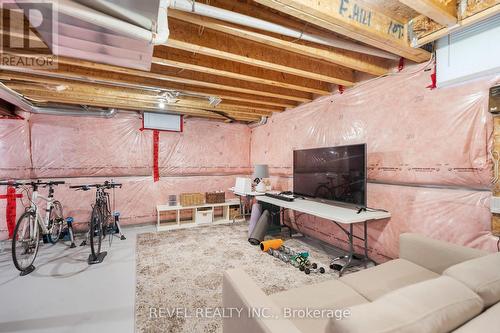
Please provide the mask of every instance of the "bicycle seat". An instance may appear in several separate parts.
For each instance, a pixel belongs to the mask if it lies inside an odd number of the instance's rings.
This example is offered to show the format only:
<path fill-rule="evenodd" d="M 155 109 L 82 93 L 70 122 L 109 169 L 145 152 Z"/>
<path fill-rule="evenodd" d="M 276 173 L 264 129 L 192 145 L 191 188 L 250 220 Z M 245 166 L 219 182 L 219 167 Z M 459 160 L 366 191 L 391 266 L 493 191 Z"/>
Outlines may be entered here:
<path fill-rule="evenodd" d="M 119 217 L 120 216 L 120 212 L 116 211 L 114 212 L 113 213 L 114 218 L 115 217 Z"/>
<path fill-rule="evenodd" d="M 67 217 L 66 220 L 67 223 L 70 224 L 74 222 L 74 218 L 72 217 Z"/>

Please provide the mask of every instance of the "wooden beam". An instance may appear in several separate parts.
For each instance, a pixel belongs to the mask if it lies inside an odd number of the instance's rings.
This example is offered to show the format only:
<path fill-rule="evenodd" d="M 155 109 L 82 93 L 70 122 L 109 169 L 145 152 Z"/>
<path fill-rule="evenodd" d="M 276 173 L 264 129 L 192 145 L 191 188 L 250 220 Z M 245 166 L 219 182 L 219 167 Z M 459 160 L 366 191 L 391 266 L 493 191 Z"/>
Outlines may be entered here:
<path fill-rule="evenodd" d="M 36 104 L 42 106 L 45 104 L 58 103 L 72 105 L 87 105 L 96 107 L 111 108 L 117 108 L 125 110 L 138 111 L 160 111 L 156 105 L 145 103 L 139 103 L 131 104 L 133 103 L 113 99 L 103 100 L 95 99 L 91 101 L 85 98 L 78 96 L 74 98 L 54 97 L 47 99 L 43 94 L 41 95 L 35 92 L 25 91 L 22 93 L 24 97 Z M 172 113 L 187 114 L 187 115 L 224 120 L 224 118 L 219 115 L 204 110 L 172 107 L 164 112 Z"/>
<path fill-rule="evenodd" d="M 409 36 L 410 41 L 412 45 L 416 47 L 417 45 L 421 46 L 427 44 L 425 43 L 420 45 L 419 41 L 427 36 L 439 31 L 445 31 L 446 27 L 442 25 L 423 15 L 420 15 L 411 19 L 407 24 Z"/>
<path fill-rule="evenodd" d="M 405 23 L 392 19 L 381 13 L 373 10 L 356 0 L 331 0 L 327 1 L 309 0 L 253 0 L 256 2 L 300 19 L 307 22 L 349 37 L 359 41 L 379 48 L 417 62 L 422 62 L 430 59 L 430 53 L 424 50 L 412 48 L 407 41 L 407 29 Z"/>
<path fill-rule="evenodd" d="M 236 62 L 223 60 L 213 57 L 197 54 L 163 46 L 155 46 L 154 55 L 152 62 L 156 64 L 180 68 L 187 70 L 200 72 L 262 84 L 302 91 L 322 95 L 327 95 L 331 93 L 329 84 L 322 82 L 308 79 L 280 72 L 267 70 L 259 67 L 246 65 Z"/>
<path fill-rule="evenodd" d="M 212 96 L 217 96 L 223 99 L 223 101 L 230 101 L 238 103 L 246 103 L 252 106 L 256 104 L 283 107 L 287 108 L 297 106 L 292 102 L 287 100 L 233 92 L 202 87 L 157 80 L 96 70 L 84 69 L 74 66 L 71 71 L 60 71 L 52 72 L 34 69 L 28 69 L 4 66 L 0 66 L 5 71 L 0 72 L 0 76 L 5 79 L 14 79 L 38 82 L 43 82 L 49 78 L 56 78 L 61 84 L 75 82 L 82 82 L 108 86 L 116 86 L 128 88 L 134 88 L 146 90 L 176 90 L 199 95 Z"/>
<path fill-rule="evenodd" d="M 235 36 L 255 41 L 269 46 L 304 55 L 313 58 L 329 62 L 363 72 L 378 76 L 387 73 L 391 67 L 391 63 L 376 57 L 320 45 L 311 46 L 312 43 L 307 44 L 294 42 L 281 38 L 274 37 L 246 29 L 244 29 L 232 24 L 175 10 L 170 10 L 168 16 L 187 22 L 200 25 L 204 27 Z M 347 85 L 346 83 L 339 80 L 336 84 Z M 354 85 L 353 81 L 348 85 Z"/>
<path fill-rule="evenodd" d="M 172 71 L 168 72 L 164 67 L 152 65 L 151 72 L 142 71 L 138 70 L 115 66 L 95 63 L 87 61 L 63 57 L 58 57 L 59 67 L 70 71 L 71 67 L 79 66 L 77 67 L 97 69 L 103 71 L 130 75 L 178 83 L 201 86 L 209 88 L 224 90 L 277 98 L 282 98 L 300 102 L 312 101 L 312 97 L 309 93 L 295 91 L 272 87 L 266 87 L 241 81 L 236 81 L 217 77 L 209 74 L 188 72 Z"/>
<path fill-rule="evenodd" d="M 329 30 L 312 25 L 290 16 L 286 15 L 281 15 L 277 12 L 272 10 L 266 10 L 266 8 L 252 1 L 216 0 L 210 0 L 210 5 L 216 7 L 249 16 L 286 27 L 301 32 L 308 33 L 326 39 L 339 39 L 339 41 L 344 41 L 351 42 L 351 38 L 333 33 Z M 399 15 L 403 12 L 405 16 L 410 14 L 410 18 L 416 16 L 407 12 L 415 12 L 394 0 L 391 2 L 383 2 L 379 0 L 362 0 L 371 8 L 380 11 L 391 17 L 395 16 L 396 20 L 407 22 L 409 18 L 399 19 Z M 295 43 L 309 45 L 301 40 L 293 40 Z M 394 55 L 393 61 L 398 59 L 397 55 Z M 310 43 L 315 47 L 320 44 Z"/>
<path fill-rule="evenodd" d="M 488 10 L 495 6 L 500 5 L 500 1 L 498 0 L 490 0 L 474 1 L 468 0 L 470 1 L 466 1 L 466 5 L 465 7 L 461 7 L 459 13 L 459 20 L 463 20 L 469 17 L 480 13 Z"/>
<path fill-rule="evenodd" d="M 344 67 L 338 66 L 321 61 L 268 46 L 262 44 L 215 31 L 206 29 L 200 35 L 198 26 L 178 20 L 169 19 L 170 32 L 170 36 L 166 45 L 170 47 L 236 62 L 282 72 L 310 79 L 333 83 L 338 83 L 340 79 L 346 85 L 351 85 L 354 81 L 354 75 L 352 70 Z"/>
<path fill-rule="evenodd" d="M 15 89 L 24 87 L 28 87 L 46 90 L 63 92 L 67 94 L 80 91 L 93 95 L 113 97 L 114 96 L 135 100 L 164 101 L 164 97 L 161 94 L 161 92 L 136 88 L 127 88 L 75 82 L 63 82 L 59 79 L 39 77 L 33 76 L 29 78 L 23 77 L 19 77 L 13 80 L 9 75 L 5 76 L 0 74 L 0 79 L 5 79 L 9 86 Z M 226 100 L 219 104 L 220 108 L 228 110 L 247 110 L 261 112 L 268 114 L 275 112 L 282 112 L 284 108 L 259 104 Z M 197 103 L 201 106 L 211 108 L 208 102 L 208 97 L 203 98 L 199 97 L 195 98 L 190 96 L 182 96 L 178 98 L 183 106 L 186 103 Z"/>
<path fill-rule="evenodd" d="M 24 94 L 33 95 L 41 96 L 49 101 L 56 102 L 62 99 L 69 100 L 73 98 L 80 100 L 89 101 L 83 104 L 91 103 L 94 101 L 101 101 L 110 100 L 134 103 L 142 103 L 158 107 L 159 103 L 163 101 L 158 95 L 151 95 L 140 93 L 122 92 L 115 89 L 96 89 L 92 87 L 71 85 L 64 88 L 66 89 L 51 89 L 45 85 L 29 83 L 7 82 L 8 87 Z M 212 111 L 219 111 L 230 114 L 235 114 L 256 116 L 270 116 L 272 111 L 261 110 L 222 103 L 215 107 L 210 105 L 207 101 L 188 99 L 180 99 L 176 102 L 171 104 L 166 103 L 167 107 L 198 109 Z"/>
<path fill-rule="evenodd" d="M 452 33 L 457 32 L 467 27 L 494 16 L 500 14 L 500 3 L 496 4 L 465 18 L 460 18 L 457 24 L 451 27 L 445 27 L 437 24 L 429 25 L 427 31 L 416 31 L 415 36 L 412 40 L 412 46 L 419 47 L 448 35 Z M 422 25 L 422 21 L 426 18 L 418 17 L 408 23 L 414 27 Z"/>
<path fill-rule="evenodd" d="M 115 99 L 102 99 L 97 97 L 93 98 L 89 98 L 88 96 L 76 95 L 70 97 L 58 96 L 53 93 L 45 93 L 34 90 L 26 89 L 18 91 L 28 99 L 36 103 L 62 103 L 72 105 L 86 105 L 98 107 L 116 108 L 137 111 L 161 111 L 157 103 L 137 102 L 132 104 L 130 100 Z M 195 116 L 219 119 L 226 119 L 216 112 L 222 112 L 223 114 L 227 114 L 238 120 L 251 121 L 258 121 L 262 115 L 244 114 L 234 112 L 232 113 L 221 111 L 214 112 L 214 111 L 186 107 L 171 105 L 165 106 L 165 112 L 172 112 Z"/>
<path fill-rule="evenodd" d="M 398 0 L 402 3 L 438 23 L 445 26 L 451 26 L 457 23 L 457 0 Z"/>
<path fill-rule="evenodd" d="M 310 101 L 314 98 L 311 93 L 304 92 L 288 89 L 259 84 L 242 80 L 237 80 L 225 77 L 218 76 L 201 72 L 196 72 L 158 65 L 152 63 L 151 70 L 155 78 L 182 83 L 207 87 L 211 88 L 231 91 L 277 98 L 282 98 L 299 102 L 306 102 Z"/>

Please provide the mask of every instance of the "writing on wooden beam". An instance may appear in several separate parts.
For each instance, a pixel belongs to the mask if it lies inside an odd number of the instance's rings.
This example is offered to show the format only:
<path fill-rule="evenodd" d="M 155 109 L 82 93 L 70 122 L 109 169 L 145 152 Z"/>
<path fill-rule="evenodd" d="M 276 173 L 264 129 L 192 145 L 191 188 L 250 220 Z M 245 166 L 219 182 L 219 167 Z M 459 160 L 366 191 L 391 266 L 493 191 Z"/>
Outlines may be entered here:
<path fill-rule="evenodd" d="M 404 39 L 405 35 L 405 26 L 402 22 L 395 21 L 360 4 L 355 1 L 349 0 L 340 0 L 338 3 L 338 14 L 349 20 L 369 28 L 373 27 L 378 30 L 382 26 L 382 31 L 385 31 L 387 35 L 397 39 Z"/>

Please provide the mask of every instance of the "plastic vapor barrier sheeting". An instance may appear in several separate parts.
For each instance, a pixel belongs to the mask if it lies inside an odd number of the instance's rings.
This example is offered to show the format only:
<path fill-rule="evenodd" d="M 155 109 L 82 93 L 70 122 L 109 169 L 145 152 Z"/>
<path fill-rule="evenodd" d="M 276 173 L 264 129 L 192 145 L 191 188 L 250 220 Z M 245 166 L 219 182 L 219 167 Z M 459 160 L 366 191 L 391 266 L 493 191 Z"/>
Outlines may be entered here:
<path fill-rule="evenodd" d="M 421 65 L 415 65 L 398 74 L 366 83 L 343 93 L 325 97 L 287 112 L 273 116 L 267 124 L 252 130 L 252 164 L 267 163 L 271 169 L 273 187 L 281 189 L 292 189 L 292 172 L 293 150 L 300 149 L 367 143 L 368 157 L 368 181 L 380 183 L 368 185 L 368 206 L 388 210 L 392 215 L 391 219 L 369 223 L 369 242 L 372 253 L 391 258 L 398 257 L 398 236 L 404 232 L 417 232 L 439 239 L 492 251 L 496 250 L 496 238 L 491 236 L 489 204 L 491 193 L 489 192 L 492 166 L 489 151 L 491 146 L 492 118 L 488 111 L 489 88 L 500 81 L 500 77 L 492 77 L 453 87 L 432 90 L 425 88 L 430 82 L 430 73 Z M 338 244 L 340 239 L 346 241 L 346 236 L 334 223 L 301 214 L 295 214 L 304 233 Z"/>
<path fill-rule="evenodd" d="M 388 220 L 368 222 L 368 231 L 369 247 L 374 258 L 380 261 L 390 258 L 398 258 L 399 249 L 399 234 L 406 232 L 412 232 L 426 235 L 432 238 L 448 241 L 458 244 L 492 251 L 496 251 L 496 241 L 490 235 L 490 218 L 489 205 L 491 194 L 485 191 L 458 190 L 392 185 L 368 184 L 368 201 L 372 206 L 383 208 L 391 212 L 392 217 Z M 327 242 L 347 248 L 347 239 L 345 233 L 336 225 L 330 221 L 297 213 L 294 218 L 293 213 L 290 219 L 295 229 L 305 233 L 319 238 Z M 355 234 L 362 237 L 363 233 L 362 225 L 355 225 Z M 362 241 L 354 240 L 358 246 L 357 250 L 362 253 Z"/>
<path fill-rule="evenodd" d="M 29 178 L 31 172 L 30 149 L 29 128 L 26 121 L 22 120 L 0 120 L 0 178 Z M 2 211 L 0 209 L 0 217 Z"/>
<path fill-rule="evenodd" d="M 115 190 L 116 209 L 120 211 L 122 223 L 129 224 L 152 222 L 156 220 L 156 204 L 167 204 L 169 195 L 194 192 L 223 191 L 235 185 L 235 177 L 250 174 L 250 130 L 246 125 L 228 124 L 196 119 L 186 119 L 183 133 L 160 132 L 159 151 L 160 182 L 153 182 L 153 136 L 151 131 L 141 130 L 142 122 L 138 115 L 124 113 L 110 119 L 35 115 L 27 115 L 26 120 L 0 120 L 0 179 L 23 179 L 36 178 L 65 180 L 67 184 L 55 188 L 55 196 L 62 202 L 65 216 L 74 216 L 76 223 L 88 222 L 90 214 L 90 204 L 94 202 L 95 189 L 87 192 L 70 190 L 67 186 L 102 182 L 113 179 L 124 184 L 124 188 Z M 0 200 L 0 238 L 7 238 L 5 216 L 6 200 Z M 18 218 L 24 209 L 22 200 L 17 199 Z M 0 194 L 5 194 L 7 187 L 1 186 Z M 23 203 L 28 204 L 26 196 Z"/>
<path fill-rule="evenodd" d="M 386 181 L 409 184 L 453 185 L 488 188 L 491 175 L 491 166 L 488 151 L 492 129 L 492 119 L 487 109 L 489 89 L 499 78 L 471 82 L 457 87 L 430 90 L 425 88 L 429 83 L 429 72 L 420 71 L 416 74 L 402 74 L 369 82 L 344 93 L 325 97 L 287 112 L 274 115 L 267 125 L 252 129 L 252 163 L 266 163 L 278 174 L 291 174 L 293 150 L 300 149 L 366 143 L 368 147 L 368 180 Z M 408 71 L 417 69 L 413 67 Z"/>
<path fill-rule="evenodd" d="M 151 131 L 140 131 L 142 124 L 141 120 L 136 115 L 119 115 L 111 119 L 95 118 L 83 118 L 37 115 L 33 115 L 30 120 L 32 142 L 33 170 L 34 177 L 66 177 L 99 176 L 151 175 L 152 157 L 152 136 Z"/>

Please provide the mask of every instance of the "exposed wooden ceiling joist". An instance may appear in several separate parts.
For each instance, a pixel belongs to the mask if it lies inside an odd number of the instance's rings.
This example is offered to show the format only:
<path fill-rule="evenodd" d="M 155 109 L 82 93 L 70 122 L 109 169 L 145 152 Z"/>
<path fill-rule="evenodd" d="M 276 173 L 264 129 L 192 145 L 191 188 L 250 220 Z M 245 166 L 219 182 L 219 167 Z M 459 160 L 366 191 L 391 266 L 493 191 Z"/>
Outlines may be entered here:
<path fill-rule="evenodd" d="M 412 48 L 407 41 L 407 30 L 405 22 L 397 21 L 387 16 L 368 7 L 362 3 L 355 0 L 348 1 L 342 0 L 319 1 L 315 0 L 254 0 L 256 2 L 300 19 L 310 23 L 349 37 L 362 42 L 393 53 L 417 62 L 422 62 L 430 59 L 430 55 L 427 51 L 416 48 Z"/>
<path fill-rule="evenodd" d="M 350 86 L 355 82 L 353 71 L 349 68 L 338 66 L 293 53 L 267 46 L 262 44 L 208 29 L 201 31 L 199 27 L 179 20 L 170 19 L 170 35 L 167 46 L 188 51 L 259 67 L 271 70 L 278 71 L 310 79 Z"/>
<path fill-rule="evenodd" d="M 75 67 L 89 68 L 109 72 L 118 73 L 135 76 L 192 85 L 196 85 L 204 87 L 264 96 L 268 97 L 281 98 L 301 102 L 311 101 L 312 97 L 309 93 L 296 91 L 288 89 L 258 85 L 242 81 L 237 81 L 223 78 L 203 73 L 194 73 L 190 71 L 174 71 L 167 74 L 165 68 L 153 65 L 150 72 L 143 71 L 121 67 L 95 63 L 81 60 L 59 57 L 59 68 L 63 70 L 70 70 Z"/>
<path fill-rule="evenodd" d="M 307 102 L 313 99 L 312 93 L 310 93 L 255 83 L 242 80 L 238 80 L 200 72 L 196 72 L 153 64 L 151 68 L 152 77 L 165 80 L 193 85 L 197 85 L 217 89 L 259 95 L 268 97 L 281 98 L 299 102 Z"/>
<path fill-rule="evenodd" d="M 364 4 L 368 7 L 389 17 L 397 21 L 403 22 L 407 22 L 414 17 L 420 15 L 416 11 L 397 0 L 358 0 Z"/>
<path fill-rule="evenodd" d="M 187 22 L 203 26 L 210 29 L 229 34 L 234 36 L 249 39 L 273 47 L 300 54 L 308 57 L 317 59 L 343 66 L 359 71 L 379 76 L 387 73 L 391 66 L 391 62 L 376 57 L 329 47 L 320 45 L 311 46 L 313 43 L 299 43 L 290 41 L 290 38 L 280 38 L 242 28 L 232 24 L 188 13 L 171 10 L 168 16 Z"/>
<path fill-rule="evenodd" d="M 62 84 L 76 82 L 90 82 L 96 85 L 128 87 L 143 89 L 168 89 L 182 91 L 209 96 L 217 96 L 223 99 L 223 101 L 230 101 L 233 103 L 242 103 L 257 107 L 262 105 L 282 107 L 291 107 L 295 106 L 292 102 L 280 99 L 270 98 L 254 95 L 244 94 L 201 87 L 178 84 L 171 82 L 157 80 L 95 70 L 83 69 L 74 66 L 70 72 L 50 72 L 39 70 L 30 70 L 29 73 L 18 72 L 16 68 L 11 68 L 12 71 L 3 70 L 2 77 L 6 79 L 14 79 L 31 81 L 36 82 L 44 82 L 52 78 L 59 79 Z"/>
<path fill-rule="evenodd" d="M 211 88 L 221 89 L 245 93 L 255 94 L 269 97 L 284 98 L 300 102 L 312 101 L 312 92 L 307 92 L 303 89 L 298 91 L 288 88 L 284 88 L 275 85 L 263 86 L 261 82 L 257 83 L 242 78 L 234 79 L 227 76 L 220 77 L 217 75 L 198 70 L 198 72 L 191 70 L 183 71 L 163 69 L 158 66 L 152 66 L 151 72 L 139 71 L 126 68 L 93 63 L 88 61 L 82 61 L 79 63 L 75 63 L 77 60 L 60 57 L 59 62 L 77 66 L 86 66 L 97 67 L 107 71 L 112 71 L 121 73 L 147 77 L 152 77 L 163 80 L 168 80 L 181 83 L 200 85 Z M 313 92 L 322 95 L 330 94 L 329 90 L 317 90 Z"/>
<path fill-rule="evenodd" d="M 500 3 L 488 5 L 486 0 L 479 8 L 476 3 L 474 6 L 468 7 L 465 10 L 460 16 L 456 25 L 449 27 L 447 27 L 431 20 L 427 16 L 422 15 L 412 19 L 409 25 L 413 32 L 412 45 L 416 47 L 422 46 L 453 33 L 494 16 L 500 13 Z M 478 10 L 475 13 L 474 10 Z"/>
<path fill-rule="evenodd" d="M 451 26 L 457 23 L 457 4 L 456 0 L 398 0 L 402 3 L 440 24 L 446 26 Z"/>
<path fill-rule="evenodd" d="M 73 85 L 58 86 L 43 84 L 37 84 L 21 82 L 5 82 L 8 87 L 23 94 L 41 96 L 50 101 L 71 100 L 71 98 L 79 98 L 85 101 L 87 105 L 96 100 L 104 100 L 108 99 L 134 102 L 137 103 L 148 103 L 152 105 L 158 106 L 163 100 L 157 95 L 125 91 L 118 89 L 100 87 L 96 88 L 89 85 Z M 273 111 L 256 109 L 229 104 L 222 103 L 216 106 L 209 105 L 208 101 L 203 101 L 191 99 L 179 99 L 176 103 L 166 104 L 167 106 L 184 107 L 196 109 L 219 111 L 231 114 L 238 114 L 256 116 L 270 116 Z"/>
<path fill-rule="evenodd" d="M 146 90 L 123 88 L 116 88 L 102 85 L 90 84 L 83 84 L 42 77 L 33 77 L 31 81 L 19 80 L 6 80 L 6 84 L 14 90 L 28 88 L 41 91 L 58 92 L 62 91 L 67 95 L 71 93 L 77 93 L 103 97 L 113 97 L 126 98 L 132 101 L 145 101 L 158 103 L 165 100 L 157 92 Z M 282 112 L 283 108 L 241 102 L 233 101 L 224 101 L 216 107 L 212 107 L 208 105 L 208 98 L 204 103 L 200 103 L 200 98 L 183 97 L 176 105 L 203 109 L 219 109 L 223 111 L 234 111 L 244 113 L 268 115 L 275 112 Z M 0 80 L 4 80 L 8 78 L 0 75 Z"/>
<path fill-rule="evenodd" d="M 231 61 L 224 60 L 199 54 L 184 51 L 163 46 L 155 47 L 153 63 L 168 66 L 194 71 L 200 72 L 257 83 L 323 95 L 331 94 L 330 84 L 280 72 L 268 70 Z"/>
<path fill-rule="evenodd" d="M 138 110 L 147 111 L 152 111 L 159 112 L 158 108 L 153 105 L 145 103 L 132 103 L 119 100 L 112 99 L 108 100 L 96 100 L 92 102 L 94 107 L 111 108 L 116 108 L 134 111 Z M 218 114 L 208 111 L 196 109 L 182 108 L 173 107 L 163 112 L 168 113 L 175 113 L 188 115 L 198 117 L 209 118 L 221 120 L 225 120 L 226 118 Z M 31 95 L 25 95 L 25 97 L 37 106 L 42 106 L 51 105 L 55 102 L 46 100 L 43 96 Z M 56 101 L 56 103 L 67 105 L 85 105 L 86 99 L 71 98 L 69 99 L 61 98 Z M 243 117 L 238 120 L 247 121 L 255 121 L 260 118 L 254 117 Z"/>
<path fill-rule="evenodd" d="M 117 108 L 126 110 L 143 111 L 160 111 L 157 103 L 142 101 L 132 101 L 128 99 L 107 97 L 103 98 L 99 96 L 90 97 L 86 95 L 75 94 L 71 96 L 61 96 L 56 93 L 49 93 L 27 88 L 19 90 L 27 99 L 37 104 L 44 104 L 59 103 L 73 105 L 91 105 L 97 107 Z M 226 119 L 217 112 L 221 112 L 226 115 L 225 111 L 213 110 L 213 111 L 183 106 L 169 105 L 165 107 L 165 112 L 172 112 L 186 114 L 194 116 L 206 117 L 218 119 Z M 234 112 L 233 113 L 226 113 L 237 120 L 248 121 L 256 121 L 260 119 L 261 114 L 249 114 Z"/>
<path fill-rule="evenodd" d="M 210 5 L 219 8 L 249 16 L 259 19 L 301 32 L 311 34 L 320 38 L 329 40 L 336 39 L 340 42 L 353 42 L 365 46 L 347 36 L 338 34 L 322 27 L 312 25 L 297 18 L 261 5 L 251 0 L 210 0 Z M 382 12 L 386 15 L 392 17 L 396 20 L 406 22 L 417 15 L 413 10 L 395 0 L 385 0 L 382 2 L 379 0 L 361 0 L 370 7 Z M 309 45 L 300 39 L 294 41 L 295 43 Z M 395 54 L 393 60 L 398 60 Z M 259 27 L 254 28 L 259 29 Z"/>
<path fill-rule="evenodd" d="M 29 71 L 23 74 L 9 67 L 5 77 L 23 79 L 31 83 L 51 78 L 71 83 L 66 92 L 56 91 L 35 85 L 25 86 L 10 83 L 18 89 L 37 97 L 50 97 L 62 103 L 81 103 L 85 101 L 106 102 L 106 98 L 122 103 L 128 100 L 134 103 L 143 103 L 148 107 L 160 104 L 151 89 L 168 89 L 222 98 L 222 104 L 209 110 L 240 116 L 246 115 L 254 117 L 269 114 L 310 101 L 317 95 L 329 95 L 333 84 L 350 86 L 355 84 L 355 71 L 378 75 L 386 74 L 393 63 L 389 60 L 378 57 L 300 40 L 238 25 L 172 10 L 169 19 L 170 39 L 167 45 L 156 47 L 151 71 L 142 71 L 68 58 L 60 58 L 59 69 Z M 394 53 L 403 54 L 410 59 L 425 59 L 428 54 L 421 50 L 410 48 L 406 42 L 407 28 L 396 15 L 386 15 L 366 4 L 372 0 L 333 0 L 329 1 L 305 0 L 211 0 L 209 5 L 234 11 L 302 31 L 307 31 L 326 38 L 347 36 L 338 40 L 356 40 Z M 204 110 L 211 107 L 207 104 L 184 100 L 176 104 L 191 110 Z M 97 42 L 87 41 L 93 49 L 102 45 Z M 30 39 L 39 37 L 31 33 Z"/>

